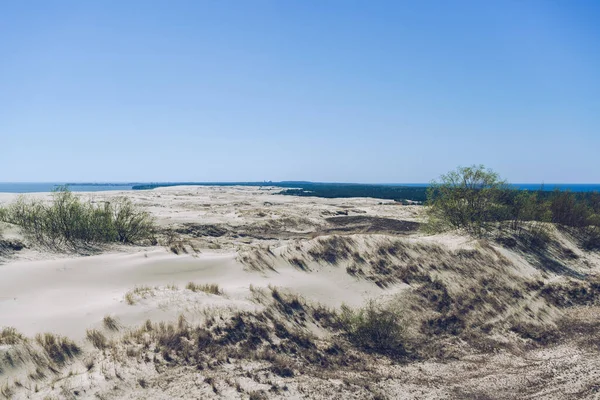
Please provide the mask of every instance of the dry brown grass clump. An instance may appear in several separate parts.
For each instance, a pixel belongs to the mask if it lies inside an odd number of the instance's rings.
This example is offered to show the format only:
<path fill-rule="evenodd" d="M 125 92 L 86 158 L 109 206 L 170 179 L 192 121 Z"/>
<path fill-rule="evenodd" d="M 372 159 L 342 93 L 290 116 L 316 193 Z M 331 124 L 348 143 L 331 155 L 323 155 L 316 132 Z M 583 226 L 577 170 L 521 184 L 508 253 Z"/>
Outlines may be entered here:
<path fill-rule="evenodd" d="M 218 295 L 222 295 L 223 293 L 218 284 L 197 284 L 193 282 L 188 282 L 188 283 L 185 288 L 194 292 L 203 292 L 209 294 Z"/>
<path fill-rule="evenodd" d="M 5 327 L 0 330 L 0 345 L 15 345 L 26 341 L 26 338 L 13 327 Z"/>
<path fill-rule="evenodd" d="M 98 330 L 94 329 L 88 329 L 86 332 L 86 336 L 87 340 L 91 342 L 94 347 L 100 350 L 101 350 L 105 349 L 108 345 L 108 341 L 106 337 L 103 333 Z"/>
<path fill-rule="evenodd" d="M 51 361 L 60 366 L 69 360 L 80 354 L 81 350 L 77 344 L 68 338 L 50 333 L 45 333 L 36 335 L 36 342 L 39 344 Z"/>
<path fill-rule="evenodd" d="M 390 307 L 385 307 L 378 305 L 373 301 L 369 301 L 365 307 L 357 310 L 353 310 L 343 306 L 340 318 L 343 329 L 346 333 L 350 341 L 356 346 L 361 349 L 389 356 L 395 358 L 404 357 L 408 355 L 405 345 L 406 328 L 398 312 Z"/>
<path fill-rule="evenodd" d="M 109 315 L 106 315 L 103 319 L 103 323 L 104 327 L 110 331 L 118 331 L 120 328 L 120 324 L 117 319 Z"/>
<path fill-rule="evenodd" d="M 309 255 L 317 262 L 324 262 L 330 264 L 336 264 L 341 260 L 345 260 L 350 257 L 356 244 L 356 243 L 351 237 L 335 235 L 327 238 L 319 239 L 316 246 L 309 251 Z"/>
<path fill-rule="evenodd" d="M 125 294 L 125 300 L 127 304 L 132 305 L 136 304 L 137 297 L 144 299 L 150 296 L 154 295 L 154 290 L 148 286 L 143 285 L 134 287 L 134 289 L 130 291 Z"/>
<path fill-rule="evenodd" d="M 282 377 L 290 377 L 296 375 L 296 370 L 310 368 L 322 369 L 335 365 L 339 366 L 350 365 L 350 361 L 342 348 L 328 344 L 317 344 L 317 339 L 312 332 L 293 321 L 288 321 L 289 317 L 279 306 L 275 300 L 266 310 L 257 313 L 237 312 L 226 320 L 209 319 L 201 325 L 191 326 L 183 317 L 176 323 L 162 323 L 154 324 L 150 322 L 126 335 L 124 342 L 128 347 L 135 346 L 140 351 L 130 352 L 138 359 L 152 360 L 156 365 L 183 366 L 190 365 L 202 370 L 208 370 L 216 368 L 224 362 L 230 363 L 236 360 L 252 360 L 268 363 L 268 371 Z M 307 317 L 311 314 L 312 307 L 302 302 L 301 307 L 307 311 Z"/>
<path fill-rule="evenodd" d="M 246 266 L 255 271 L 271 270 L 275 270 L 274 265 L 272 258 L 274 256 L 270 248 L 258 248 L 254 247 L 256 248 L 246 249 L 240 252 L 238 258 L 239 261 Z"/>

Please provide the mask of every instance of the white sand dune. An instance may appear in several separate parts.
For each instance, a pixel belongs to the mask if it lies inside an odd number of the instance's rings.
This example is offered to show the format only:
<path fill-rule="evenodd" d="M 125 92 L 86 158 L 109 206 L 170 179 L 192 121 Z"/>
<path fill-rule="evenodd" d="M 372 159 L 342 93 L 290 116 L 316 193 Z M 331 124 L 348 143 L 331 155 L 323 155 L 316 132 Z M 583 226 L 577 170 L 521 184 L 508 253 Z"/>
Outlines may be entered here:
<path fill-rule="evenodd" d="M 347 275 L 343 270 L 332 268 L 308 274 L 298 270 L 289 265 L 283 265 L 276 271 L 250 272 L 236 260 L 236 254 L 226 253 L 175 256 L 163 249 L 144 249 L 132 254 L 112 254 L 46 261 L 20 261 L 1 266 L 2 279 L 0 283 L 0 326 L 11 326 L 28 335 L 48 331 L 82 339 L 86 329 L 100 322 L 105 315 L 110 315 L 118 318 L 128 325 L 140 324 L 149 318 L 153 320 L 173 320 L 182 309 L 178 307 L 154 309 L 147 300 L 133 306 L 127 304 L 124 299 L 125 294 L 136 286 L 145 286 L 163 288 L 168 285 L 176 285 L 182 288 L 189 282 L 219 284 L 230 299 L 245 301 L 249 293 L 249 286 L 265 287 L 269 285 L 285 287 L 314 300 L 332 306 L 338 306 L 342 304 L 359 305 L 364 297 L 380 292 L 373 285 L 359 281 Z"/>
<path fill-rule="evenodd" d="M 252 392 L 255 398 L 463 398 L 517 398 L 520 391 L 529 390 L 525 398 L 592 398 L 593 370 L 600 366 L 584 347 L 563 342 L 547 349 L 527 350 L 527 342 L 506 327 L 512 324 L 554 325 L 566 313 L 542 296 L 537 282 L 569 282 L 569 275 L 597 273 L 600 269 L 600 256 L 581 251 L 568 235 L 554 231 L 555 243 L 547 254 L 565 273 L 545 269 L 544 263 L 527 253 L 453 233 L 429 236 L 419 232 L 414 223 L 422 220 L 422 208 L 376 199 L 327 199 L 276 195 L 275 188 L 237 187 L 189 187 L 162 188 L 148 191 L 84 193 L 78 195 L 100 201 L 124 194 L 155 217 L 162 245 L 148 247 L 108 246 L 89 256 L 58 252 L 39 247 L 13 226 L 4 226 L 3 237 L 23 241 L 28 247 L 0 258 L 0 327 L 13 327 L 30 338 L 43 331 L 63 335 L 79 342 L 86 353 L 57 373 L 44 371 L 43 377 L 32 378 L 33 363 L 24 356 L 22 366 L 5 362 L 13 347 L 0 344 L 0 396 L 19 398 L 247 398 Z M 258 316 L 262 310 L 279 323 L 288 323 L 315 336 L 314 352 L 331 345 L 328 340 L 338 334 L 311 320 L 301 322 L 307 315 L 280 314 L 271 304 L 275 289 L 302 298 L 306 303 L 336 309 L 344 304 L 357 309 L 373 298 L 380 304 L 396 301 L 413 323 L 407 330 L 422 342 L 429 338 L 420 332 L 426 321 L 446 321 L 426 302 L 442 302 L 447 295 L 459 300 L 470 314 L 467 324 L 478 327 L 489 323 L 490 335 L 476 338 L 484 349 L 486 340 L 501 349 L 496 355 L 475 349 L 467 336 L 447 336 L 431 358 L 402 365 L 383 357 L 362 353 L 349 365 L 341 363 L 337 370 L 317 369 L 300 356 L 282 354 L 296 360 L 294 376 L 283 377 L 268 371 L 267 357 L 220 355 L 201 368 L 138 356 L 121 336 L 133 335 L 146 322 L 176 322 L 181 314 L 189 324 L 202 324 L 216 312 L 222 325 L 242 310 Z M 94 328 L 104 332 L 113 341 L 109 350 L 95 350 L 86 338 L 86 330 Z M 188 283 L 219 285 L 220 295 L 185 289 Z M 107 331 L 102 319 L 109 314 L 122 326 L 118 333 Z M 592 308 L 571 312 L 589 323 L 599 314 Z M 18 196 L 0 193 L 0 204 L 8 204 Z M 50 201 L 51 194 L 41 193 L 27 196 Z M 85 357 L 93 357 L 97 366 L 87 370 Z M 165 242 L 169 232 L 176 235 L 176 242 Z M 449 294 L 436 290 L 438 281 Z M 567 248 L 572 256 L 560 258 Z M 258 302 L 257 293 L 268 294 Z M 286 340 L 278 338 L 271 346 Z"/>

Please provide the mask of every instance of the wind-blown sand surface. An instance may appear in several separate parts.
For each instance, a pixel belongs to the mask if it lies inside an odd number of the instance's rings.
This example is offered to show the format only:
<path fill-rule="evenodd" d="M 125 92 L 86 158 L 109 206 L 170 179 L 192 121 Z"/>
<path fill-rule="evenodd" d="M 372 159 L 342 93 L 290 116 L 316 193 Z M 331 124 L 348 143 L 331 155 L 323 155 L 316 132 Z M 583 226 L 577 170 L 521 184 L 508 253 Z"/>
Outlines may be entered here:
<path fill-rule="evenodd" d="M 571 288 L 585 285 L 600 268 L 600 256 L 580 250 L 574 237 L 554 228 L 552 242 L 544 252 L 529 252 L 518 244 L 506 247 L 501 240 L 482 241 L 457 233 L 428 235 L 419 230 L 424 208 L 375 199 L 328 199 L 277 195 L 273 187 L 174 187 L 155 190 L 82 194 L 100 201 L 123 194 L 153 215 L 160 228 L 158 246 L 110 246 L 86 250 L 86 254 L 57 252 L 37 246 L 14 226 L 3 226 L 3 239 L 22 241 L 27 248 L 0 253 L 0 327 L 13 327 L 29 338 L 43 331 L 63 335 L 79 342 L 84 351 L 72 360 L 38 374 L 29 347 L 0 343 L 0 396 L 19 398 L 278 398 L 557 398 L 597 398 L 600 341 L 588 331 L 598 320 L 595 286 L 585 286 L 589 296 L 573 296 Z M 224 355 L 213 348 L 204 355 L 182 356 L 181 345 L 170 355 L 149 343 L 158 326 L 137 334 L 143 342 L 122 339 L 149 321 L 177 324 L 192 347 L 198 333 L 187 329 L 209 323 L 219 332 L 227 332 L 227 320 L 242 314 L 242 326 L 267 323 L 266 336 L 283 324 L 312 344 L 302 347 L 292 334 L 261 339 L 276 354 L 285 355 L 291 373 L 278 373 L 264 366 L 281 362 L 275 355 L 248 356 L 258 344 L 248 345 L 247 329 L 240 338 L 218 342 L 220 347 L 238 346 Z M 342 332 L 321 320 L 316 309 L 339 310 L 342 305 L 357 309 L 371 300 L 381 304 L 395 304 L 406 317 L 409 356 L 401 360 L 352 347 Z M 86 338 L 88 329 L 101 330 L 113 344 L 95 349 Z M 221 293 L 213 294 L 186 288 L 188 283 L 217 284 Z M 107 314 L 119 322 L 119 332 L 109 332 L 102 321 Z M 13 201 L 18 196 L 0 193 L 0 205 Z M 50 200 L 50 193 L 30 195 Z"/>

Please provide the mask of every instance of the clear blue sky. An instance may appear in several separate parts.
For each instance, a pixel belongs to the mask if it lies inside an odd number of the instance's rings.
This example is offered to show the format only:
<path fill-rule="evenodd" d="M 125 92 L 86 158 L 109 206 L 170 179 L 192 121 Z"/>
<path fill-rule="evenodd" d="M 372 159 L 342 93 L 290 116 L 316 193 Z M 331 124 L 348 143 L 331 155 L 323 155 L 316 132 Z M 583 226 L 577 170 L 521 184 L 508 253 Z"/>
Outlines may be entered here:
<path fill-rule="evenodd" d="M 446 1 L 254 0 L 220 1 L 43 1 L 5 1 L 0 3 L 0 181 L 222 181 L 301 180 L 353 182 L 426 182 L 457 166 L 484 163 L 512 182 L 600 182 L 600 1 Z"/>

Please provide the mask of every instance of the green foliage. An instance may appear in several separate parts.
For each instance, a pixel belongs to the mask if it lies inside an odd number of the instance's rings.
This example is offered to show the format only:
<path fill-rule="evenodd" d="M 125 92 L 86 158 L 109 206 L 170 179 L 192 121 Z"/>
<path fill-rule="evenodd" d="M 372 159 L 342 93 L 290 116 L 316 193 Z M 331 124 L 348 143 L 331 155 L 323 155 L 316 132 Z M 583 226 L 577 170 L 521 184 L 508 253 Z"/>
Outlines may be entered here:
<path fill-rule="evenodd" d="M 497 219 L 506 212 L 506 207 L 501 207 L 498 200 L 507 187 L 506 182 L 501 180 L 497 174 L 481 165 L 477 166 L 461 167 L 440 177 L 440 182 L 433 181 L 428 190 L 428 203 L 430 207 L 430 216 L 454 228 L 467 228 L 479 231 L 485 227 L 485 223 Z"/>
<path fill-rule="evenodd" d="M 441 177 L 439 182 L 433 182 L 428 190 L 429 220 L 428 229 L 435 231 L 442 230 L 446 227 L 457 228 L 464 228 L 476 233 L 483 233 L 493 222 L 510 221 L 512 229 L 521 231 L 524 221 L 534 221 L 538 223 L 529 227 L 530 233 L 541 242 L 545 242 L 548 235 L 542 223 L 551 222 L 561 225 L 583 229 L 587 229 L 589 240 L 587 246 L 594 248 L 596 227 L 600 227 L 600 193 L 573 193 L 568 191 L 540 192 L 524 191 L 512 188 L 494 172 L 481 166 L 471 167 L 461 167 Z"/>
<path fill-rule="evenodd" d="M 552 215 L 552 221 L 559 224 L 571 226 L 581 227 L 587 225 L 587 222 L 590 215 L 590 211 L 585 203 L 581 201 L 579 201 L 573 193 L 567 191 L 563 192 L 556 190 L 553 195 L 550 201 L 550 208 Z"/>
<path fill-rule="evenodd" d="M 405 346 L 405 328 L 399 314 L 393 310 L 377 305 L 374 301 L 370 301 L 364 308 L 357 310 L 353 310 L 343 305 L 340 317 L 340 321 L 343 328 L 346 332 L 350 341 L 359 348 L 369 351 L 390 356 L 401 357 L 407 354 Z"/>
<path fill-rule="evenodd" d="M 593 226 L 587 228 L 584 233 L 585 234 L 584 239 L 582 244 L 585 250 L 600 250 L 600 226 Z"/>
<path fill-rule="evenodd" d="M 154 222 L 149 214 L 136 208 L 129 199 L 122 197 L 116 198 L 101 204 L 95 204 L 91 200 L 83 201 L 63 186 L 54 192 L 52 202 L 47 204 L 39 200 L 29 200 L 21 195 L 16 201 L 8 206 L 0 215 L 3 221 L 20 226 L 24 231 L 43 243 L 49 245 L 103 243 L 113 242 L 130 243 L 136 243 L 150 238 L 154 231 Z"/>

